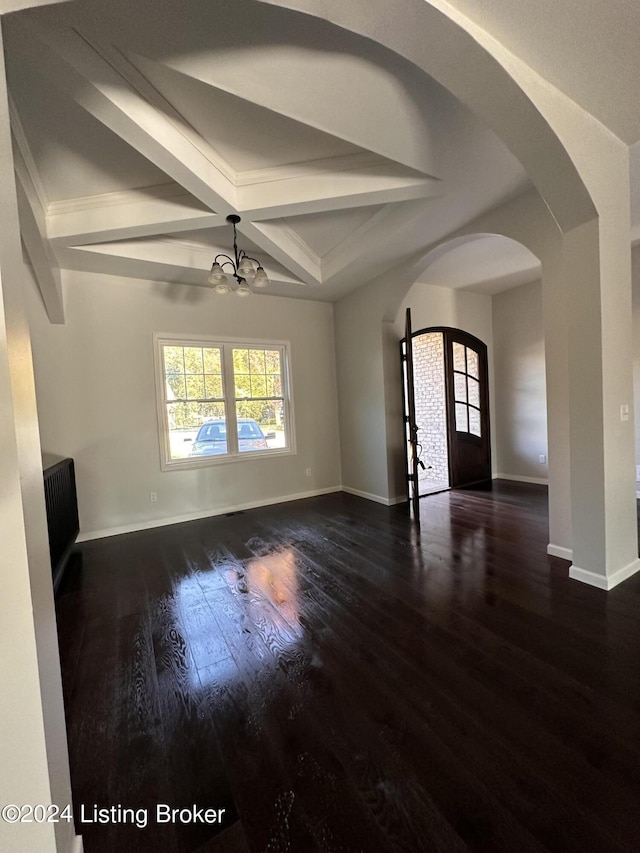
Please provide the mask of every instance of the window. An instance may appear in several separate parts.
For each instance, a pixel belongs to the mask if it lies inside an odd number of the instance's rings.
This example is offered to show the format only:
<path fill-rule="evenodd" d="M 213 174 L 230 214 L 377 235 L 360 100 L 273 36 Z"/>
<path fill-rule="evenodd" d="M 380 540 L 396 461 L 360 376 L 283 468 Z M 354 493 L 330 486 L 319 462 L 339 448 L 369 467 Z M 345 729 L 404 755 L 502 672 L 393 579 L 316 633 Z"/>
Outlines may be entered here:
<path fill-rule="evenodd" d="M 481 438 L 481 414 L 479 364 L 478 353 L 472 349 L 453 341 L 453 351 L 455 414 L 456 431 L 469 433 Z"/>
<path fill-rule="evenodd" d="M 293 426 L 289 385 L 289 346 L 281 342 L 243 342 L 231 340 L 179 339 L 168 336 L 155 336 L 157 393 L 162 469 L 232 461 L 293 452 Z"/>

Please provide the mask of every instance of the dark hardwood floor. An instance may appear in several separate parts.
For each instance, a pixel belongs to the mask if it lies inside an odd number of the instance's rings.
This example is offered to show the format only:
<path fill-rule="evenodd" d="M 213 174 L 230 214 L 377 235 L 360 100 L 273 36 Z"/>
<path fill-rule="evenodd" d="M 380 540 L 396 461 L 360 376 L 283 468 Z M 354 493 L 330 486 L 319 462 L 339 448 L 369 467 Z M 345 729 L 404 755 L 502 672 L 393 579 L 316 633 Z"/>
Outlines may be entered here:
<path fill-rule="evenodd" d="M 386 508 L 343 493 L 85 543 L 57 602 L 75 809 L 87 853 L 221 851 L 372 853 L 391 851 L 637 851 L 640 847 L 640 574 L 607 594 L 568 579 L 568 563 L 547 556 L 547 506 L 545 488 L 497 481 L 492 491 L 451 491 L 421 500 L 422 530 L 418 539 L 404 507 Z M 221 824 L 156 822 L 156 804 L 226 810 Z M 87 823 L 95 807 L 136 809 L 147 825 Z"/>

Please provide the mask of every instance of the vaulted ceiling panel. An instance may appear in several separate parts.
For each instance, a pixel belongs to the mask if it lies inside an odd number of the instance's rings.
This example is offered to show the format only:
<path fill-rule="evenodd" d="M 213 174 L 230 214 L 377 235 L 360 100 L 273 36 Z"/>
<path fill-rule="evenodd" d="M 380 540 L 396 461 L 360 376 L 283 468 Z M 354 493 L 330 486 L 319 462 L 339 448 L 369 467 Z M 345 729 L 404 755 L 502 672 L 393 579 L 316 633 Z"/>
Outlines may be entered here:
<path fill-rule="evenodd" d="M 210 146 L 237 172 L 243 172 L 309 161 L 361 153 L 363 149 L 242 98 L 190 77 L 161 64 L 140 56 L 129 55 L 129 59 L 152 84 L 179 112 Z"/>
<path fill-rule="evenodd" d="M 373 217 L 383 206 L 377 205 L 318 214 L 311 214 L 288 218 L 283 220 L 284 224 L 295 231 L 299 236 L 320 258 L 326 256 L 329 251 L 335 248 L 354 232 Z"/>
<path fill-rule="evenodd" d="M 464 107 L 430 78 L 382 47 L 317 19 L 249 0 L 144 0 L 107 4 L 87 0 L 16 15 L 6 25 L 11 90 L 16 116 L 14 129 L 31 183 L 43 185 L 41 205 L 24 218 L 42 228 L 42 256 L 65 268 L 205 287 L 214 255 L 233 251 L 233 233 L 225 217 L 239 214 L 238 245 L 261 262 L 273 284 L 265 293 L 333 301 L 388 268 L 415 267 L 430 245 L 481 211 L 528 186 L 526 176 L 507 148 Z"/>
<path fill-rule="evenodd" d="M 183 0 L 165 0 L 161 5 L 151 0 L 139 0 L 135 4 L 114 2 L 114 10 L 88 1 L 57 14 L 49 10 L 38 10 L 37 19 L 53 27 L 62 20 L 68 20 L 87 34 L 117 44 L 126 53 L 138 53 L 183 74 L 241 97 L 427 174 L 437 174 L 431 143 L 432 127 L 438 120 L 435 95 L 443 92 L 441 87 L 402 59 L 370 41 L 301 14 L 246 0 L 240 3 L 223 0 L 190 0 L 187 9 Z"/>
<path fill-rule="evenodd" d="M 20 53 L 8 49 L 8 76 L 12 97 L 17 108 L 21 123 L 48 201 L 53 202 L 87 196 L 140 188 L 166 183 L 171 180 L 167 175 L 73 101 L 58 91 L 45 74 L 40 74 L 36 66 L 20 60 Z"/>

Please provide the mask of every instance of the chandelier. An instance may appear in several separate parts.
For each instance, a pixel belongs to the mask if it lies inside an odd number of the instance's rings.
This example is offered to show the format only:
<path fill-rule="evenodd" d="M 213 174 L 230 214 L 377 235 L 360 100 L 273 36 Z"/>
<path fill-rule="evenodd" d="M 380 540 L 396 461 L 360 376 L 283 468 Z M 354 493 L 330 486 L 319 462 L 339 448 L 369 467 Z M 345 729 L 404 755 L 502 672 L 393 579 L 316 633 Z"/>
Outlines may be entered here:
<path fill-rule="evenodd" d="M 224 294 L 234 291 L 237 295 L 243 297 L 251 295 L 252 291 L 249 285 L 259 288 L 266 287 L 270 282 L 264 269 L 256 259 L 250 257 L 242 250 L 238 251 L 237 242 L 236 225 L 241 221 L 241 217 L 235 214 L 230 214 L 225 219 L 233 226 L 234 248 L 234 257 L 223 254 L 216 255 L 207 281 L 212 285 L 215 293 Z M 224 271 L 225 266 L 232 268 L 228 273 Z M 253 263 L 258 266 L 254 271 Z"/>

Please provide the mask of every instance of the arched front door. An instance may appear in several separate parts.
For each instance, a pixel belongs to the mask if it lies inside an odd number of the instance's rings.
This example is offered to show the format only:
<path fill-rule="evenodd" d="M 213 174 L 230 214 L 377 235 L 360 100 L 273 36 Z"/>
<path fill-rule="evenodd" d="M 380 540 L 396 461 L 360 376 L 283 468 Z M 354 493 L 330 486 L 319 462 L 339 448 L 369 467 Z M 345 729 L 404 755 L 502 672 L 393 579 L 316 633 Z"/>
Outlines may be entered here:
<path fill-rule="evenodd" d="M 476 337 L 456 329 L 447 329 L 443 331 L 444 341 L 447 419 L 449 443 L 449 474 L 451 487 L 457 487 L 491 480 L 491 462 L 490 451 L 487 346 Z"/>
<path fill-rule="evenodd" d="M 487 346 L 476 337 L 461 330 L 447 327 L 434 327 L 412 333 L 402 341 L 402 359 L 413 363 L 413 381 L 411 390 L 407 387 L 408 371 L 403 370 L 405 411 L 405 424 L 414 423 L 415 449 L 409 448 L 407 475 L 411 494 L 415 483 L 419 484 L 420 494 L 427 494 L 438 489 L 490 482 L 491 473 Z M 414 474 L 413 464 L 409 465 L 416 457 L 418 461 L 418 476 Z"/>

